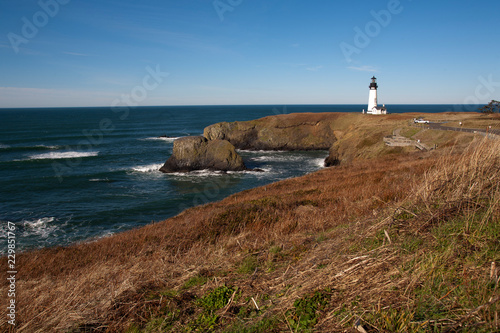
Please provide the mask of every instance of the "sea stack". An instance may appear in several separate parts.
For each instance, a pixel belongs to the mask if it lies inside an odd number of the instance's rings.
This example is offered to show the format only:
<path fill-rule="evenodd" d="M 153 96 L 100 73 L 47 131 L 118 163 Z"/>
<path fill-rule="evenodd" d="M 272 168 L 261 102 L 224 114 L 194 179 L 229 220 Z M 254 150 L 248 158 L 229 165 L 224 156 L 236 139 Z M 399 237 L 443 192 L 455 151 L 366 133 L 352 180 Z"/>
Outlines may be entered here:
<path fill-rule="evenodd" d="M 225 140 L 208 140 L 201 136 L 192 136 L 178 139 L 174 141 L 173 152 L 172 156 L 167 160 L 160 170 L 165 173 L 180 172 L 187 172 L 197 170 L 205 170 L 203 169 L 222 171 L 241 171 L 246 169 L 242 159 L 236 151 L 234 146 L 229 142 Z"/>

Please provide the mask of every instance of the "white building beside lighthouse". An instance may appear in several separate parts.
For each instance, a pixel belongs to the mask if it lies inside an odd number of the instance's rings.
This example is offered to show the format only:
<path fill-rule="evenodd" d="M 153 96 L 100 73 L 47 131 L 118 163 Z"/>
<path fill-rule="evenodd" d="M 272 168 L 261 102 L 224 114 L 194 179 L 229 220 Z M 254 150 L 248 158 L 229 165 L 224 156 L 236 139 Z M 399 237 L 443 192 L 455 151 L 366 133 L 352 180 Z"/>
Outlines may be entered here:
<path fill-rule="evenodd" d="M 384 105 L 381 107 L 378 106 L 377 95 L 377 90 L 378 86 L 376 80 L 377 79 L 373 76 L 371 80 L 371 82 L 369 86 L 369 96 L 367 114 L 379 115 L 383 114 L 387 114 L 387 110 Z"/>

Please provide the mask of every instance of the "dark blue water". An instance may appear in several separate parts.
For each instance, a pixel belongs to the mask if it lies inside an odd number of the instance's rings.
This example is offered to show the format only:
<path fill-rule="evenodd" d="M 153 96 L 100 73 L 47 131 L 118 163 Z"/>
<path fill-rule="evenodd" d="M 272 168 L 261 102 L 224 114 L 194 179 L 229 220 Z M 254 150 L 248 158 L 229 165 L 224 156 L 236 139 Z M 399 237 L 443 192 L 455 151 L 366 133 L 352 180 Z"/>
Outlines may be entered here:
<path fill-rule="evenodd" d="M 197 106 L 175 107 L 143 107 L 127 110 L 104 108 L 0 109 L 0 193 L 1 197 L 0 216 L 0 238 L 5 241 L 7 221 L 16 223 L 17 250 L 63 245 L 105 236 L 171 217 L 188 207 L 218 200 L 237 192 L 286 178 L 302 175 L 320 169 L 328 152 L 240 152 L 247 166 L 262 168 L 265 172 L 238 172 L 226 174 L 203 171 L 194 173 L 166 175 L 157 171 L 172 152 L 173 138 L 201 134 L 205 126 L 222 121 L 243 121 L 281 113 L 306 112 L 360 112 L 366 105 L 311 105 L 307 106 Z M 456 109 L 451 105 L 387 105 L 390 112 L 442 112 Z M 4 254 L 7 247 L 2 245 L 0 253 Z M 165 134 L 171 138 L 158 138 Z"/>

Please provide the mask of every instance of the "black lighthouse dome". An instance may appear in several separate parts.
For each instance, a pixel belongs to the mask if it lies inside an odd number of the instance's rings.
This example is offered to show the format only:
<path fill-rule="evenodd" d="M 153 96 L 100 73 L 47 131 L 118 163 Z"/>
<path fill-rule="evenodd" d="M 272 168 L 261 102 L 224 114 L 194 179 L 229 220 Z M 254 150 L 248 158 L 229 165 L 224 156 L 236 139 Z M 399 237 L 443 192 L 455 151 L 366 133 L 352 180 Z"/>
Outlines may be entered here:
<path fill-rule="evenodd" d="M 378 87 L 376 80 L 377 79 L 373 76 L 371 79 L 371 82 L 369 86 L 370 89 L 377 89 Z"/>

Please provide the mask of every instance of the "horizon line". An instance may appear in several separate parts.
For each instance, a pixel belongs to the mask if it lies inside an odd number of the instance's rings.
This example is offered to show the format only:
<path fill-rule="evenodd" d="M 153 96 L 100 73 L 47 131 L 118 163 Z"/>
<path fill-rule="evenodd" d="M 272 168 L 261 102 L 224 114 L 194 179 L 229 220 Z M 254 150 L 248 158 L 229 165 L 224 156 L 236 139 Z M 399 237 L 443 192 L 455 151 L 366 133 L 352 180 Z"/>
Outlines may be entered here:
<path fill-rule="evenodd" d="M 333 104 L 325 103 L 292 104 L 281 103 L 277 104 L 264 104 L 258 103 L 260 104 L 182 104 L 160 105 L 154 105 L 132 106 L 129 107 L 125 106 L 77 106 L 44 106 L 38 107 L 26 106 L 4 107 L 0 106 L 0 110 L 17 109 L 49 109 L 78 108 L 126 108 L 132 109 L 152 107 L 202 107 L 243 106 L 337 106 L 341 105 L 360 106 L 368 105 L 365 103 L 337 103 Z M 392 104 L 383 104 L 387 106 L 396 105 L 450 105 L 457 106 L 455 105 L 481 106 L 486 104 L 481 103 L 477 104 L 449 103 L 396 103 Z"/>

